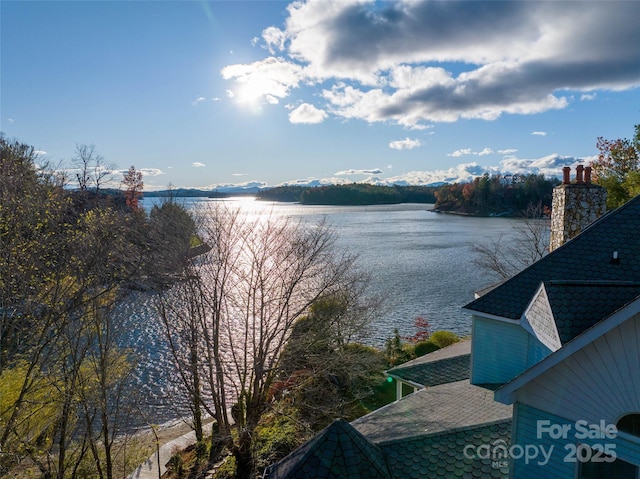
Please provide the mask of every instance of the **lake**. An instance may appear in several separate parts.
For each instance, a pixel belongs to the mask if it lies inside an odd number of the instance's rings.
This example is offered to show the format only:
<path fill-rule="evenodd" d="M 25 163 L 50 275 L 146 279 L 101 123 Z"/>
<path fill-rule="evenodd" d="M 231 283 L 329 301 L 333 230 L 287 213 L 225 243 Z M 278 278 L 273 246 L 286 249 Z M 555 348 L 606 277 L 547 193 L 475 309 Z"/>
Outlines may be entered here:
<path fill-rule="evenodd" d="M 432 330 L 446 329 L 461 335 L 470 335 L 471 316 L 460 308 L 474 298 L 474 292 L 496 281 L 497 277 L 474 264 L 474 245 L 495 242 L 501 237 L 505 240 L 516 235 L 514 225 L 520 221 L 503 218 L 481 218 L 433 213 L 429 204 L 410 204 L 363 206 L 308 206 L 292 203 L 263 202 L 245 198 L 218 200 L 202 198 L 184 199 L 184 205 L 189 208 L 197 208 L 209 202 L 223 201 L 249 215 L 272 214 L 286 216 L 312 224 L 325 219 L 334 229 L 337 235 L 337 247 L 358 255 L 360 265 L 372 274 L 371 290 L 386 296 L 385 314 L 374 326 L 374 336 L 369 340 L 374 346 L 382 347 L 386 338 L 392 336 L 395 327 L 404 336 L 415 334 L 414 321 L 418 315 L 428 319 Z M 131 298 L 120 307 L 130 330 L 129 347 L 144 352 L 137 379 L 141 388 L 148 390 L 146 394 L 150 402 L 160 404 L 160 398 L 172 395 L 171 387 L 163 377 L 163 370 L 169 360 L 162 335 L 157 329 L 150 297 L 147 293 L 132 293 Z M 160 200 L 156 198 L 143 199 L 144 208 L 149 208 Z"/>

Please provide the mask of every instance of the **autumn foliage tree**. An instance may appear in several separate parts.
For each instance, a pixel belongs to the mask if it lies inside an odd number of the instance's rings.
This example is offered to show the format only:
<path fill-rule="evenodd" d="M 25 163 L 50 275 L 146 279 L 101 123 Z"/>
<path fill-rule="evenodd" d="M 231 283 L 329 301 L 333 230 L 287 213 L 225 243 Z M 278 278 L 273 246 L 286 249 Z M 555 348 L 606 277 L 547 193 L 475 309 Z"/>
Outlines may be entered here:
<path fill-rule="evenodd" d="M 607 206 L 610 210 L 623 204 L 640 193 L 640 123 L 635 128 L 635 136 L 631 139 L 621 139 L 609 140 L 599 136 L 596 145 L 599 151 L 598 159 L 591 163 L 595 182 L 605 187 L 608 193 Z"/>
<path fill-rule="evenodd" d="M 508 214 L 515 216 L 527 215 L 530 205 L 551 205 L 552 190 L 560 181 L 554 178 L 547 178 L 543 175 L 532 174 L 524 175 L 490 175 L 486 172 L 483 176 L 477 177 L 471 182 L 465 183 L 447 184 L 438 188 L 435 193 L 437 199 L 434 209 L 441 211 L 449 211 L 477 215 Z"/>
<path fill-rule="evenodd" d="M 136 170 L 134 166 L 131 166 L 128 171 L 124 174 L 122 182 L 126 204 L 132 209 L 137 210 L 139 206 L 138 203 L 144 187 L 142 171 Z"/>

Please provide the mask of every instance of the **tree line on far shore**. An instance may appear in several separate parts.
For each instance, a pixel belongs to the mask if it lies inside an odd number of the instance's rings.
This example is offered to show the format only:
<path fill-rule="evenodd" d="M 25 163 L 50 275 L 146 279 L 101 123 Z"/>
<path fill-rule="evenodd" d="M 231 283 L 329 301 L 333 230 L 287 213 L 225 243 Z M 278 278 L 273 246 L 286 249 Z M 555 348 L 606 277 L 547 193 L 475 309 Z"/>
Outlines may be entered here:
<path fill-rule="evenodd" d="M 307 205 L 365 205 L 411 203 L 435 203 L 434 191 L 437 187 L 429 186 L 385 186 L 359 183 L 342 185 L 329 185 L 313 187 L 294 185 L 277 187 L 263 190 L 257 194 L 257 198 L 261 200 L 295 202 Z"/>
<path fill-rule="evenodd" d="M 448 184 L 437 186 L 387 186 L 364 184 L 330 185 L 317 187 L 295 186 L 282 186 L 264 190 L 257 194 L 257 198 L 262 200 L 296 202 L 307 205 L 365 205 L 411 203 L 425 203 L 434 204 L 434 210 L 444 212 L 453 212 L 472 215 L 485 216 L 496 214 L 503 214 L 513 216 L 522 215 L 530 204 L 542 204 L 550 207 L 552 190 L 560 182 L 555 178 L 547 178 L 543 175 L 532 174 L 526 175 L 490 175 L 488 173 L 469 182 Z"/>

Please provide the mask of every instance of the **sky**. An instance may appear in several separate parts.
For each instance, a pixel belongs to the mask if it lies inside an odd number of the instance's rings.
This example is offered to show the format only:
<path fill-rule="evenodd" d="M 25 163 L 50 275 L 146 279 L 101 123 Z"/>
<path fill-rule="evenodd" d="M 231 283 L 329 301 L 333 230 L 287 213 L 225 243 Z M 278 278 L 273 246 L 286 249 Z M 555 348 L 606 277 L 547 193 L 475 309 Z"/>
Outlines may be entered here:
<path fill-rule="evenodd" d="M 188 188 L 224 189 L 230 185 L 264 186 L 364 182 L 383 184 L 429 184 L 442 181 L 465 181 L 484 173 L 541 173 L 558 176 L 563 166 L 588 163 L 597 156 L 596 138 L 632 138 L 634 125 L 640 123 L 640 6 L 638 1 L 375 1 L 371 0 L 225 1 L 1 1 L 0 6 L 0 129 L 6 137 L 34 146 L 43 160 L 70 169 L 78 145 L 93 145 L 109 164 L 118 166 L 113 179 L 132 165 L 144 174 L 145 189 Z"/>

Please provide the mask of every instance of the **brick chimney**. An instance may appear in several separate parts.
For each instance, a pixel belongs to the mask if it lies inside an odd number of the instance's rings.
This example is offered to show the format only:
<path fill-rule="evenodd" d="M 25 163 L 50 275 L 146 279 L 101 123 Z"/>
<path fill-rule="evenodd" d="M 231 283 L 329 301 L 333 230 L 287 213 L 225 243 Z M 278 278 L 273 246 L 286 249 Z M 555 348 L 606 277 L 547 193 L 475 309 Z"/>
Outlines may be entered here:
<path fill-rule="evenodd" d="M 606 212 L 606 203 L 607 193 L 605 188 L 591 183 L 591 167 L 585 167 L 578 165 L 576 169 L 576 179 L 572 183 L 570 177 L 571 170 L 568 166 L 563 168 L 563 183 L 553 189 L 550 250 L 552 251 L 579 234 L 584 229 Z"/>

